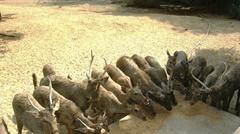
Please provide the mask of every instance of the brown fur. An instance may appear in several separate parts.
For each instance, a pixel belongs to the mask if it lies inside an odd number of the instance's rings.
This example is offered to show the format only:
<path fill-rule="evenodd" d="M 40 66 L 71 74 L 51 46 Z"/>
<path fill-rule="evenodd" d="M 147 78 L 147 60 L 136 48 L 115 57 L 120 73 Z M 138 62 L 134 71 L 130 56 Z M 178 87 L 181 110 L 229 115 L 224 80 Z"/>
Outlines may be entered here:
<path fill-rule="evenodd" d="M 88 102 L 90 98 L 91 94 L 87 89 L 87 83 L 82 83 L 84 82 L 78 83 L 74 82 L 66 78 L 59 76 L 54 75 L 50 76 L 50 80 L 51 78 L 53 88 L 60 94 L 66 98 L 72 101 L 84 112 L 89 106 L 89 102 Z M 49 82 L 47 77 L 45 77 L 41 80 L 40 85 L 45 85 L 46 87 L 49 83 Z"/>
<path fill-rule="evenodd" d="M 112 92 L 108 91 L 100 85 L 98 87 L 92 95 L 92 100 L 91 107 L 92 109 L 96 109 L 99 113 L 106 113 L 109 121 L 107 122 L 110 124 L 116 121 L 129 114 L 131 114 L 135 115 L 135 116 L 145 120 L 146 118 L 144 114 L 137 108 L 136 109 L 136 105 L 130 105 L 127 103 L 121 103 L 118 99 Z M 119 114 L 121 118 L 116 118 L 116 116 L 119 116 Z"/>
<path fill-rule="evenodd" d="M 227 72 L 223 74 L 223 76 L 218 79 L 215 85 L 211 87 L 210 94 L 211 98 L 218 104 L 216 104 L 218 108 L 221 108 L 226 111 L 229 109 L 229 106 L 232 99 L 233 95 L 235 91 L 240 89 L 240 82 L 239 84 L 240 76 L 240 64 L 238 63 L 230 68 Z M 238 115 L 240 113 L 239 100 L 238 101 L 237 99 L 236 110 Z M 223 103 L 221 107 L 221 102 Z M 238 98 L 239 99 L 239 95 L 238 93 Z"/>
<path fill-rule="evenodd" d="M 146 56 L 145 59 L 147 61 L 150 66 L 155 68 L 160 69 L 160 68 L 163 69 L 159 63 L 158 63 L 157 59 L 152 56 Z"/>
<path fill-rule="evenodd" d="M 54 111 L 51 109 L 46 109 L 39 104 L 32 96 L 27 94 L 20 93 L 15 95 L 12 104 L 13 108 L 16 119 L 18 130 L 18 134 L 22 134 L 22 131 L 23 125 L 29 130 L 35 134 L 56 134 L 60 133 L 58 131 L 57 123 L 53 114 L 54 114 Z M 34 107 L 36 107 L 41 111 L 39 111 Z M 31 100 L 32 104 L 30 103 L 29 99 Z"/>
<path fill-rule="evenodd" d="M 121 103 L 125 103 L 131 100 L 131 101 L 136 102 L 140 104 L 148 103 L 149 100 L 144 96 L 143 95 L 141 91 L 138 87 L 132 88 L 127 92 L 125 94 L 121 89 L 122 87 L 116 83 L 109 77 L 107 81 L 106 82 L 101 84 L 104 88 L 113 93 L 114 93 Z M 103 71 L 101 71 L 93 70 L 92 72 L 92 76 L 93 78 L 97 78 L 101 75 Z M 108 77 L 108 76 L 107 72 L 104 77 Z"/>
<path fill-rule="evenodd" d="M 152 82 L 151 78 L 143 71 L 139 68 L 137 64 L 130 58 L 126 56 L 123 56 L 118 59 L 116 64 L 118 68 L 122 71 L 128 76 L 130 77 L 134 86 L 136 85 L 140 85 L 139 86 L 145 96 L 148 96 L 149 94 L 149 97 L 169 110 L 171 110 L 172 109 L 169 98 L 164 95 L 162 89 Z"/>
<path fill-rule="evenodd" d="M 132 88 L 132 84 L 130 78 L 127 76 L 119 69 L 115 66 L 110 64 L 107 64 L 104 68 L 104 70 L 106 70 L 108 74 L 112 79 L 113 81 L 117 83 L 121 86 L 125 88 L 122 88 L 123 91 L 126 92 L 131 88 Z"/>
<path fill-rule="evenodd" d="M 151 79 L 158 87 L 162 88 L 165 94 L 171 99 L 171 103 L 174 105 L 177 105 L 177 102 L 174 94 L 167 85 L 168 85 L 167 76 L 164 70 L 162 69 L 158 69 L 150 66 L 146 60 L 142 57 L 140 55 L 134 54 L 132 57 L 133 61 L 137 64 L 139 68 L 143 70 L 144 72 L 148 74 L 148 75 Z"/>
<path fill-rule="evenodd" d="M 68 134 L 72 134 L 74 130 L 79 129 L 83 131 L 81 132 L 88 133 L 94 133 L 98 131 L 94 128 L 98 127 L 94 124 L 84 116 L 80 109 L 71 101 L 66 99 L 55 91 L 53 91 L 53 101 L 55 101 L 56 102 L 59 98 L 60 100 L 61 105 L 59 109 L 56 113 L 55 112 L 57 119 L 58 123 L 65 125 L 68 131 Z M 50 92 L 49 88 L 44 86 L 40 86 L 35 89 L 33 93 L 34 98 L 42 105 L 46 107 L 49 106 L 49 101 L 47 101 L 49 97 L 49 92 Z M 83 121 L 86 125 L 90 127 L 91 129 L 86 128 L 77 118 L 78 118 Z M 80 123 L 80 127 L 79 125 Z"/>
<path fill-rule="evenodd" d="M 51 75 L 55 75 L 56 73 L 53 67 L 54 66 L 49 65 L 51 64 L 47 64 L 45 65 L 44 66 L 42 71 L 43 73 L 44 78 L 45 77 Z"/>

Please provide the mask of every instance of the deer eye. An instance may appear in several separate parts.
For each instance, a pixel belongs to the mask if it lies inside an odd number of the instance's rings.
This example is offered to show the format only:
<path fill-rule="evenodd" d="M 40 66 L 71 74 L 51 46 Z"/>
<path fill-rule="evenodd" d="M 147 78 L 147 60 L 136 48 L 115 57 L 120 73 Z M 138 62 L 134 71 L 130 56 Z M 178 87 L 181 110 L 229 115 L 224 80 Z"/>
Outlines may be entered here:
<path fill-rule="evenodd" d="M 134 112 L 139 112 L 139 110 L 138 109 L 134 109 Z"/>

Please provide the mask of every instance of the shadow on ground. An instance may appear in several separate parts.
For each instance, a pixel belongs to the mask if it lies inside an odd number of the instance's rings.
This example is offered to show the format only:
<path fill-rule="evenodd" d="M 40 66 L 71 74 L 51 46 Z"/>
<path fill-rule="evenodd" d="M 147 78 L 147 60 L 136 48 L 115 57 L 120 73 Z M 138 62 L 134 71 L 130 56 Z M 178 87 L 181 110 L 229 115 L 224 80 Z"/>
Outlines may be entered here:
<path fill-rule="evenodd" d="M 3 22 L 7 21 L 9 19 L 15 19 L 17 17 L 15 15 L 17 14 L 5 14 L 1 13 L 2 16 L 1 19 L 0 23 Z"/>
<path fill-rule="evenodd" d="M 85 10 L 89 12 L 93 12 L 100 13 L 105 15 L 120 16 L 125 16 L 144 17 L 148 17 L 155 20 L 173 25 L 173 30 L 181 33 L 183 29 L 194 34 L 205 34 L 208 30 L 209 25 L 212 23 L 215 25 L 210 28 L 211 34 L 216 34 L 239 33 L 240 31 L 238 27 L 240 21 L 230 20 L 223 16 L 219 16 L 210 14 L 206 14 L 206 12 L 200 8 L 183 7 L 178 5 L 174 6 L 170 5 L 163 5 L 160 9 L 138 8 L 130 7 L 126 7 L 121 4 L 111 4 L 110 0 L 106 1 L 102 0 L 101 1 L 97 0 L 71 0 L 73 1 L 59 0 L 60 1 L 49 0 L 48 2 L 40 1 L 39 5 L 46 6 L 60 6 L 58 7 L 71 6 L 84 8 L 84 5 L 103 7 L 101 10 L 95 8 Z M 214 30 L 214 26 L 220 27 L 222 30 Z M 193 17 L 191 22 L 187 22 L 189 16 Z M 229 26 L 227 27 L 222 27 L 221 25 Z M 111 8 L 105 8 L 109 6 Z"/>
<path fill-rule="evenodd" d="M 238 63 L 240 60 L 239 56 L 238 51 L 236 51 L 235 47 L 231 48 L 221 48 L 217 50 L 211 49 L 202 49 L 196 50 L 196 53 L 195 51 L 196 56 L 204 56 L 207 60 L 208 63 L 214 65 L 215 65 L 221 62 L 226 62 L 230 64 L 230 65 Z"/>
<path fill-rule="evenodd" d="M 56 0 L 58 1 L 54 0 L 40 0 L 36 3 L 43 6 L 73 6 L 85 4 L 96 5 L 101 5 L 105 6 L 104 5 L 108 3 L 105 1 L 99 1 L 95 0 L 97 1 L 82 0 Z"/>
<path fill-rule="evenodd" d="M 9 52 L 10 50 L 8 46 L 7 45 L 9 41 L 13 41 L 22 39 L 24 37 L 23 33 L 19 33 L 13 30 L 14 31 L 10 31 L 0 32 L 0 58 L 3 58 L 5 53 Z"/>

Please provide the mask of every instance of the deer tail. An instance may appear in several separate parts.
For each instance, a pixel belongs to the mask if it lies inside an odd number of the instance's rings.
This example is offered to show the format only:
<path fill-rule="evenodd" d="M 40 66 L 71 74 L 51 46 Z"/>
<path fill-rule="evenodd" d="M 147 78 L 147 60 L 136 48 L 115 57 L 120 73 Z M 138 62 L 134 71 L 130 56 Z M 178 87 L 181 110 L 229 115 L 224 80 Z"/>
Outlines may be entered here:
<path fill-rule="evenodd" d="M 33 81 L 34 89 L 36 89 L 38 85 L 37 82 L 37 77 L 35 73 L 32 74 Z"/>

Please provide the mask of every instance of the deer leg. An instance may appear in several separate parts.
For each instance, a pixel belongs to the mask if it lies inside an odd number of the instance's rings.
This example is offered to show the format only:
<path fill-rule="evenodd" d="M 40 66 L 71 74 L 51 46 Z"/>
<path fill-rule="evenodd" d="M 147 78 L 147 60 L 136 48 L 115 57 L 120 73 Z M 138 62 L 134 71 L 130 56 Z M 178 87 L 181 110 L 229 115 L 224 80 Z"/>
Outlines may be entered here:
<path fill-rule="evenodd" d="M 69 125 L 68 123 L 66 126 L 68 133 L 69 134 L 73 134 L 71 127 L 70 123 Z"/>
<path fill-rule="evenodd" d="M 238 90 L 237 99 L 236 103 L 235 110 L 237 113 L 235 114 L 239 115 L 240 113 L 240 90 Z"/>
<path fill-rule="evenodd" d="M 18 129 L 18 134 L 22 134 L 23 123 L 18 119 L 17 118 L 16 116 L 17 127 Z"/>
<path fill-rule="evenodd" d="M 227 109 L 229 109 L 232 98 L 235 92 L 233 91 L 231 92 L 230 93 L 228 97 Z"/>
<path fill-rule="evenodd" d="M 209 93 L 203 93 L 202 96 L 202 100 L 205 104 L 207 102 L 208 94 Z"/>
<path fill-rule="evenodd" d="M 223 103 L 223 107 L 221 108 L 225 111 L 228 111 L 228 106 L 229 108 L 228 104 L 229 100 L 229 96 L 224 96 Z"/>

